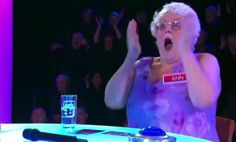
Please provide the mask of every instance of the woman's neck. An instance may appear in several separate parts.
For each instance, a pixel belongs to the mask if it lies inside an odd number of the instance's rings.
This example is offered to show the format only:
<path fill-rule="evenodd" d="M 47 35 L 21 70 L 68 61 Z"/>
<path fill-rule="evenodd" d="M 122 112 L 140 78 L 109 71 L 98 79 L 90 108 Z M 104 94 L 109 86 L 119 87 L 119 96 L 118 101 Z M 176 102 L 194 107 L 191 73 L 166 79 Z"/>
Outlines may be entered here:
<path fill-rule="evenodd" d="M 171 60 L 173 61 L 170 60 L 166 61 L 168 60 L 163 60 L 160 58 L 159 57 L 160 66 L 164 68 L 172 68 L 173 66 L 177 66 L 182 63 L 180 59 L 178 60 Z"/>

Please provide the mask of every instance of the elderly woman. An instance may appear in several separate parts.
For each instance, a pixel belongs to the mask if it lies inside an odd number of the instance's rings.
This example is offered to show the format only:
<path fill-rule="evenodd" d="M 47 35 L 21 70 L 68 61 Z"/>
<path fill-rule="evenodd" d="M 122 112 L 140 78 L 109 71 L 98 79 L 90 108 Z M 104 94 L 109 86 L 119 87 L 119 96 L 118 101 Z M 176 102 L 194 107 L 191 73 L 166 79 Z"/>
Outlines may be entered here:
<path fill-rule="evenodd" d="M 133 20 L 130 21 L 127 30 L 127 40 L 128 52 L 125 60 L 122 65 L 109 81 L 106 87 L 105 96 L 105 102 L 108 107 L 114 109 L 119 109 L 126 106 L 128 123 L 128 127 L 139 127 L 156 126 L 168 132 L 178 133 L 202 138 L 219 142 L 215 126 L 215 117 L 217 101 L 221 90 L 221 83 L 219 66 L 217 60 L 213 55 L 205 53 L 197 54 L 193 52 L 195 44 L 198 38 L 200 29 L 200 25 L 198 17 L 195 11 L 190 7 L 183 3 L 172 2 L 163 6 L 163 9 L 159 12 L 155 12 L 151 26 L 151 33 L 156 39 L 156 43 L 161 57 L 146 57 L 136 61 L 140 54 L 141 50 L 138 36 L 136 32 L 137 23 Z"/>

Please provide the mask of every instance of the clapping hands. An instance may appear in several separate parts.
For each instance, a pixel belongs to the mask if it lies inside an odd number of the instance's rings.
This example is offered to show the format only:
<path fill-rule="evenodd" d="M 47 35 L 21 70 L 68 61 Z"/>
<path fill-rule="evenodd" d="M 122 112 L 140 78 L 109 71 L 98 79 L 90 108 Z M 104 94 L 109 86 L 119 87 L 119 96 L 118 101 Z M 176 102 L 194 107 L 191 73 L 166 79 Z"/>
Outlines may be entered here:
<path fill-rule="evenodd" d="M 128 55 L 129 55 L 136 58 L 137 59 L 141 53 L 141 46 L 139 41 L 139 37 L 137 33 L 137 24 L 135 20 L 133 19 L 130 21 L 129 22 L 127 30 L 127 41 L 128 51 Z"/>

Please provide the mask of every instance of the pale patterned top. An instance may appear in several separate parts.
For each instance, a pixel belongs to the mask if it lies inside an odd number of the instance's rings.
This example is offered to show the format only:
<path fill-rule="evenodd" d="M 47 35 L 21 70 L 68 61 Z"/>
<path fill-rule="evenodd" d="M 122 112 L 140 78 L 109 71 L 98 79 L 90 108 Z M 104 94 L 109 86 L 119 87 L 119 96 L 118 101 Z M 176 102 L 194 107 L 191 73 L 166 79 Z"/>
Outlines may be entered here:
<path fill-rule="evenodd" d="M 150 57 L 146 57 L 139 60 L 139 61 L 136 67 L 135 77 L 133 87 L 128 98 L 127 107 L 127 113 L 128 125 L 129 127 L 142 128 L 150 126 L 158 127 L 162 129 L 167 132 L 171 132 L 175 133 L 188 135 L 218 142 L 218 138 L 217 133 L 215 126 L 216 116 L 216 104 L 209 108 L 203 109 L 199 109 L 193 106 L 188 94 L 187 86 L 186 82 L 166 84 L 164 84 L 162 80 L 154 83 L 152 83 L 148 80 L 147 80 L 149 72 L 151 71 L 151 65 L 153 62 L 154 58 Z M 174 67 L 173 72 L 176 73 L 184 73 L 183 66 L 179 65 Z M 200 81 L 198 85 L 201 85 Z"/>

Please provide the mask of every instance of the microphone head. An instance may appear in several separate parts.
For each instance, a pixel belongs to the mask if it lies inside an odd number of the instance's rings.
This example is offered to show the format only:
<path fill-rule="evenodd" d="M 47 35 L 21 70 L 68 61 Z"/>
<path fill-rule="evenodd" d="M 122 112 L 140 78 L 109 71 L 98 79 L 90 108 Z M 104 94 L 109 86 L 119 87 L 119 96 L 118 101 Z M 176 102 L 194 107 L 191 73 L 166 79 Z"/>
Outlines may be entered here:
<path fill-rule="evenodd" d="M 28 140 L 34 141 L 38 140 L 38 135 L 40 131 L 36 129 L 24 129 L 23 132 L 23 137 L 26 139 L 30 139 Z"/>

